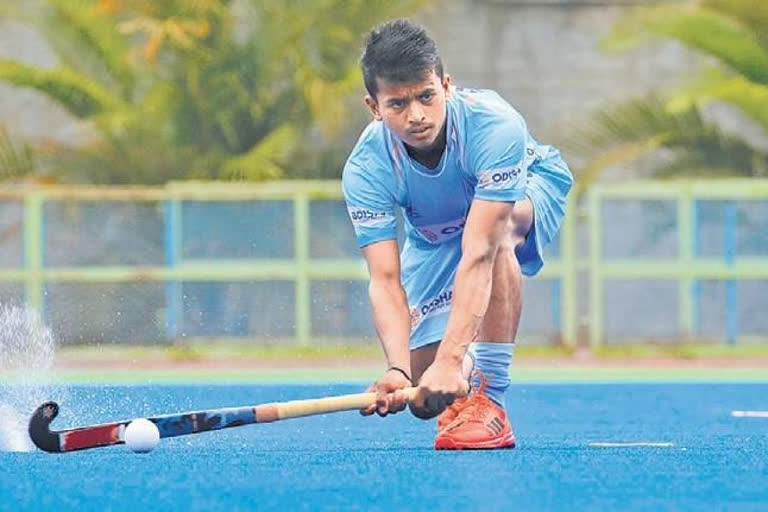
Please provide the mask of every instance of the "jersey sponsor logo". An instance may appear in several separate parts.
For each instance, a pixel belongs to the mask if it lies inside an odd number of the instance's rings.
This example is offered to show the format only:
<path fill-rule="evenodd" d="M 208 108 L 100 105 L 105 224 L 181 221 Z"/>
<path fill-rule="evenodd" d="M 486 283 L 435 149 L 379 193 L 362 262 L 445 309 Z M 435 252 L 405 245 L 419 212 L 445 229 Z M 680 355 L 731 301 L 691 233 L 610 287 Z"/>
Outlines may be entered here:
<path fill-rule="evenodd" d="M 506 190 L 514 188 L 519 184 L 520 180 L 529 178 L 531 174 L 529 168 L 543 159 L 543 155 L 539 153 L 540 149 L 536 144 L 529 142 L 526 146 L 523 160 L 520 165 L 495 169 L 490 169 L 481 171 L 478 176 L 478 183 L 477 188 L 487 190 Z"/>
<path fill-rule="evenodd" d="M 465 218 L 459 218 L 447 222 L 421 226 L 414 226 L 416 229 L 425 239 L 434 244 L 438 244 L 453 238 L 462 232 L 465 226 L 466 220 Z"/>
<path fill-rule="evenodd" d="M 348 212 L 356 231 L 361 228 L 371 228 L 387 226 L 390 222 L 394 221 L 394 215 L 389 212 L 381 211 L 375 211 L 370 209 L 359 207 L 349 207 Z"/>
<path fill-rule="evenodd" d="M 451 287 L 442 291 L 435 297 L 419 305 L 410 307 L 410 317 L 412 330 L 419 326 L 426 319 L 439 314 L 449 311 L 452 303 L 452 297 L 453 291 Z"/>
<path fill-rule="evenodd" d="M 524 175 L 522 167 L 508 167 L 484 170 L 479 173 L 477 188 L 485 190 L 504 190 L 511 189 L 518 185 L 520 177 Z"/>

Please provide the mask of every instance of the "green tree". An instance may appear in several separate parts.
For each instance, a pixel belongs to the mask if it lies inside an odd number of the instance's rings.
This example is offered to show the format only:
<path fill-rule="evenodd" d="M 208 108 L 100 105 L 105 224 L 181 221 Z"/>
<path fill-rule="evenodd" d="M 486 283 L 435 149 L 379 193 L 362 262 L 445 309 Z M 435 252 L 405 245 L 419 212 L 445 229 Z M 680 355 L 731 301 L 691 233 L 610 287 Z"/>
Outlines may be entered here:
<path fill-rule="evenodd" d="M 13 140 L 8 132 L 4 127 L 0 125 L 0 181 L 4 181 L 23 177 L 33 173 L 35 166 L 35 160 L 32 148 L 26 143 Z"/>
<path fill-rule="evenodd" d="M 594 179 L 603 169 L 632 162 L 646 165 L 656 175 L 703 174 L 731 174 L 747 176 L 767 175 L 768 161 L 765 151 L 738 134 L 724 132 L 705 114 L 708 104 L 717 101 L 732 105 L 768 132 L 768 3 L 751 0 L 701 0 L 639 8 L 619 22 L 604 43 L 606 48 L 616 50 L 632 48 L 654 38 L 673 38 L 693 50 L 710 57 L 717 63 L 708 66 L 684 87 L 666 94 L 655 94 L 607 108 L 597 114 L 592 125 L 580 134 L 580 152 L 590 158 L 582 170 L 583 181 Z"/>
<path fill-rule="evenodd" d="M 0 80 L 39 91 L 58 102 L 76 117 L 92 124 L 99 136 L 81 147 L 55 147 L 41 153 L 41 159 L 68 181 L 107 183 L 159 183 L 178 178 L 240 178 L 256 180 L 281 177 L 291 157 L 306 149 L 303 143 L 309 133 L 319 131 L 326 137 L 337 136 L 346 118 L 345 99 L 362 87 L 357 61 L 361 35 L 372 26 L 386 18 L 415 11 L 425 3 L 418 0 L 369 1 L 363 0 L 194 0 L 41 0 L 19 3 L 14 16 L 35 25 L 51 43 L 61 63 L 54 69 L 42 69 L 9 59 L 0 59 Z"/>

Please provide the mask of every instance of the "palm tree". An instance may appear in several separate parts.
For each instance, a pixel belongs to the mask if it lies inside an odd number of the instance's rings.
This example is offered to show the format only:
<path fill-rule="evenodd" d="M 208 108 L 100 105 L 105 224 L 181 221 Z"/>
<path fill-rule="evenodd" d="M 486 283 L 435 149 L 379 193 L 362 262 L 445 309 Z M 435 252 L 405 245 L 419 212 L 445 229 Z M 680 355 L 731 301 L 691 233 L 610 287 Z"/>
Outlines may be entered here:
<path fill-rule="evenodd" d="M 55 69 L 42 69 L 9 59 L 0 59 L 0 80 L 37 90 L 55 100 L 75 116 L 94 125 L 100 137 L 78 148 L 55 147 L 41 154 L 41 160 L 64 171 L 63 179 L 77 181 L 159 183 L 183 177 L 267 179 L 281 176 L 291 156 L 301 149 L 300 142 L 310 129 L 319 127 L 328 136 L 334 136 L 345 121 L 344 98 L 360 87 L 356 47 L 362 33 L 377 22 L 392 15 L 411 12 L 425 4 L 423 0 L 368 1 L 364 0 L 290 0 L 275 2 L 264 0 L 167 0 L 38 0 L 19 2 L 14 15 L 36 25 L 51 42 L 61 64 Z"/>
<path fill-rule="evenodd" d="M 7 130 L 2 126 L 0 126 L 0 181 L 4 181 L 23 177 L 32 173 L 35 168 L 35 158 L 31 147 L 25 143 L 13 140 Z"/>
<path fill-rule="evenodd" d="M 596 116 L 593 125 L 581 133 L 580 153 L 588 155 L 589 159 L 582 172 L 587 181 L 596 177 L 602 169 L 631 162 L 644 162 L 656 175 L 718 173 L 724 173 L 748 176 L 765 175 L 768 164 L 766 152 L 737 134 L 725 133 L 705 113 L 712 102 L 724 102 L 738 109 L 759 126 L 768 131 L 768 20 L 768 4 L 751 0 L 699 0 L 639 8 L 618 23 L 604 43 L 607 49 L 626 49 L 653 38 L 674 38 L 693 50 L 714 58 L 719 63 L 706 69 L 685 87 L 664 95 L 656 94 L 605 109 Z"/>

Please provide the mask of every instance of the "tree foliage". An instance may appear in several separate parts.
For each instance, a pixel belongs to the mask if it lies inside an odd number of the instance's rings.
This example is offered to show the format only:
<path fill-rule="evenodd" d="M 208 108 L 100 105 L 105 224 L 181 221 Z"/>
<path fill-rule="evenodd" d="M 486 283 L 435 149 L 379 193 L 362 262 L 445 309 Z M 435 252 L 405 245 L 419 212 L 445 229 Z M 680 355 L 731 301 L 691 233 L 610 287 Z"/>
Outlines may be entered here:
<path fill-rule="evenodd" d="M 345 98 L 363 88 L 357 62 L 362 34 L 378 22 L 415 11 L 424 4 L 424 0 L 285 0 L 278 2 L 264 0 L 38 0 L 19 3 L 14 16 L 37 27 L 50 42 L 60 62 L 55 69 L 43 69 L 9 59 L 0 60 L 0 80 L 39 91 L 59 103 L 74 116 L 93 125 L 99 134 L 96 140 L 76 148 L 51 147 L 40 156 L 66 180 L 105 183 L 158 183 L 185 177 L 263 179 L 281 177 L 311 130 L 320 130 L 328 138 L 338 134 L 346 119 Z"/>
<path fill-rule="evenodd" d="M 7 130 L 2 126 L 0 126 L 0 181 L 15 179 L 31 174 L 34 170 L 35 164 L 35 160 L 33 150 L 28 144 L 12 139 Z"/>
<path fill-rule="evenodd" d="M 663 95 L 656 94 L 605 109 L 596 116 L 592 125 L 580 134 L 584 139 L 581 150 L 591 158 L 582 171 L 590 179 L 596 177 L 602 169 L 650 158 L 653 172 L 661 175 L 682 174 L 723 173 L 749 176 L 764 175 L 768 160 L 764 151 L 737 134 L 725 133 L 703 113 L 712 102 L 723 102 L 733 106 L 768 132 L 768 3 L 751 0 L 700 0 L 638 8 L 619 22 L 604 43 L 606 49 L 619 50 L 631 48 L 655 38 L 673 38 L 689 48 L 712 58 L 717 64 L 706 68 L 685 86 Z"/>

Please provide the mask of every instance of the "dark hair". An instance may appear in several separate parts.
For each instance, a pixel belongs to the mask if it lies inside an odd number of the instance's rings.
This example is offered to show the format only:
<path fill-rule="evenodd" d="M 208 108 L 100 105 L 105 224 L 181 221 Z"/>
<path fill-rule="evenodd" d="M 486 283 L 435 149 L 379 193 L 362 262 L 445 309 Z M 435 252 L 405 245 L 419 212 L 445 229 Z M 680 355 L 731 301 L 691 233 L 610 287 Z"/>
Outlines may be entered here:
<path fill-rule="evenodd" d="M 434 40 L 429 37 L 425 28 L 406 19 L 397 19 L 385 23 L 373 29 L 366 38 L 361 64 L 365 86 L 369 94 L 374 97 L 378 91 L 376 79 L 379 78 L 394 83 L 410 83 L 425 79 L 433 70 L 442 80 L 443 76 L 443 66 Z"/>

